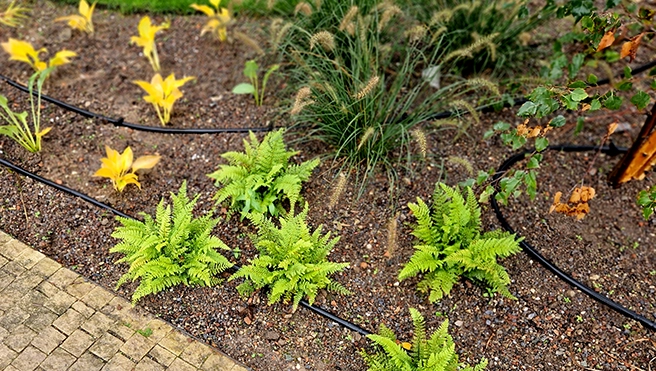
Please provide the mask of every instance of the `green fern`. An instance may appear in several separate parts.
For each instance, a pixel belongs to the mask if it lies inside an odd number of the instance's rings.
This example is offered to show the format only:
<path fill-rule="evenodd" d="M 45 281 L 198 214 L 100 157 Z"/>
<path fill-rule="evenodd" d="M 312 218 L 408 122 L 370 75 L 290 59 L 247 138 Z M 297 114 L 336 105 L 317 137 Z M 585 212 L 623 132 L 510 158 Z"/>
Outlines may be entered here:
<path fill-rule="evenodd" d="M 311 233 L 306 221 L 308 209 L 306 204 L 303 212 L 295 216 L 290 213 L 279 219 L 280 228 L 262 214 L 248 214 L 248 218 L 258 229 L 258 234 L 254 241 L 260 253 L 249 265 L 243 267 L 228 279 L 246 278 L 245 282 L 236 287 L 241 295 L 250 295 L 256 290 L 266 287 L 270 288 L 269 295 L 269 305 L 282 300 L 286 302 L 292 301 L 295 312 L 301 299 L 306 297 L 310 304 L 313 303 L 319 290 L 324 289 L 346 295 L 351 293 L 340 284 L 332 281 L 328 276 L 347 267 L 349 263 L 336 263 L 327 261 L 327 256 L 338 241 L 339 237 L 331 239 L 330 234 L 321 235 L 322 225 Z"/>
<path fill-rule="evenodd" d="M 209 235 L 219 220 L 212 218 L 212 214 L 193 219 L 192 212 L 199 196 L 190 201 L 187 196 L 186 183 L 184 181 L 177 195 L 171 194 L 173 205 L 165 205 L 163 198 L 158 205 L 154 219 L 149 215 L 141 212 L 144 222 L 128 218 L 116 217 L 122 226 L 117 227 L 112 236 L 122 241 L 109 250 L 111 252 L 125 255 L 115 263 L 126 263 L 130 265 L 129 270 L 117 281 L 117 288 L 126 282 L 140 280 L 139 285 L 132 296 L 133 304 L 146 295 L 156 293 L 178 284 L 208 286 L 218 283 L 217 275 L 233 265 L 226 258 L 214 249 L 230 250 L 219 238 Z"/>
<path fill-rule="evenodd" d="M 241 211 L 242 217 L 249 213 L 268 213 L 275 216 L 282 210 L 282 201 L 289 200 L 291 210 L 299 199 L 302 183 L 308 180 L 313 170 L 319 163 L 318 159 L 305 162 L 299 165 L 290 165 L 288 160 L 299 152 L 287 151 L 283 139 L 284 130 L 280 129 L 265 136 L 261 144 L 253 133 L 249 132 L 250 142 L 244 140 L 245 153 L 233 152 L 227 152 L 221 156 L 228 160 L 229 164 L 220 166 L 218 170 L 208 176 L 216 181 L 216 186 L 223 186 L 217 192 L 215 199 L 218 204 L 230 198 L 230 209 Z"/>
<path fill-rule="evenodd" d="M 480 363 L 473 367 L 459 362 L 452 337 L 448 333 L 448 320 L 444 321 L 437 331 L 427 338 L 424 317 L 415 308 L 410 308 L 410 313 L 413 321 L 414 335 L 411 343 L 402 343 L 398 341 L 395 334 L 382 323 L 378 334 L 372 334 L 367 336 L 377 344 L 379 351 L 373 354 L 369 354 L 364 351 L 359 352 L 369 367 L 368 371 L 453 371 L 457 370 L 470 371 L 480 371 L 486 368 L 488 360 L 482 359 Z"/>
<path fill-rule="evenodd" d="M 461 195 L 459 188 L 451 188 L 439 182 L 433 196 L 433 203 L 431 208 L 418 198 L 416 203 L 407 204 L 419 221 L 412 234 L 422 242 L 414 247 L 416 251 L 398 275 L 400 280 L 423 274 L 423 278 L 418 284 L 418 291 L 429 292 L 429 301 L 434 302 L 449 294 L 453 286 L 461 276 L 487 284 L 493 292 L 498 292 L 510 298 L 514 298 L 507 288 L 510 279 L 503 266 L 497 264 L 497 258 L 504 258 L 520 251 L 519 242 L 514 236 L 504 232 L 493 231 L 481 235 L 480 207 L 472 190 L 468 187 L 466 199 Z"/>

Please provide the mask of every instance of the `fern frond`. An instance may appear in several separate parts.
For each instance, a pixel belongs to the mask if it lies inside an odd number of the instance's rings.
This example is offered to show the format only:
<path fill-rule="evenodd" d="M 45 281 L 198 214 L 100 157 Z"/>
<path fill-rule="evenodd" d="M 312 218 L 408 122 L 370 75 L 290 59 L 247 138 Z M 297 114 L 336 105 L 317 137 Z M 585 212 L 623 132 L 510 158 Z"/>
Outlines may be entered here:
<path fill-rule="evenodd" d="M 330 280 L 329 276 L 347 267 L 348 263 L 327 262 L 326 257 L 339 238 L 330 239 L 330 234 L 322 235 L 320 225 L 312 234 L 306 222 L 308 207 L 306 203 L 304 210 L 296 215 L 288 214 L 279 220 L 280 227 L 276 226 L 270 219 L 261 214 L 249 213 L 248 218 L 258 229 L 258 234 L 253 241 L 260 254 L 247 265 L 231 276 L 229 280 L 244 278 L 248 284 L 242 284 L 241 292 L 251 293 L 253 289 L 269 286 L 269 305 L 281 300 L 285 302 L 291 300 L 294 311 L 303 297 L 313 302 L 319 290 L 324 288 L 347 295 L 348 290 Z"/>
<path fill-rule="evenodd" d="M 122 241 L 110 249 L 110 252 L 125 254 L 117 263 L 125 262 L 131 265 L 128 270 L 117 282 L 117 287 L 130 280 L 140 282 L 132 297 L 134 303 L 146 295 L 158 292 L 178 284 L 210 285 L 219 281 L 215 276 L 232 265 L 227 259 L 217 252 L 214 248 L 227 248 L 224 243 L 217 238 L 209 235 L 218 221 L 211 218 L 211 214 L 200 218 L 193 218 L 192 213 L 199 197 L 197 194 L 192 201 L 188 198 L 185 181 L 176 195 L 171 193 L 172 205 L 166 205 L 162 199 L 157 207 L 154 220 L 150 215 L 144 215 L 144 223 L 122 219 L 118 219 L 123 225 L 116 228 L 112 236 Z"/>

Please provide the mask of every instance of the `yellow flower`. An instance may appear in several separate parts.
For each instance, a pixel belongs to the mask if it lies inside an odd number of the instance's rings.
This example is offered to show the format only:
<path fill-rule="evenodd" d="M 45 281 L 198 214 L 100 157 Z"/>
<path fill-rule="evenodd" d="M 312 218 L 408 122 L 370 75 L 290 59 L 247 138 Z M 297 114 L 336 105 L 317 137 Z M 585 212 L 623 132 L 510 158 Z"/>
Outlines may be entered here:
<path fill-rule="evenodd" d="M 155 34 L 161 30 L 168 29 L 170 25 L 168 22 L 164 23 L 159 26 L 153 26 L 149 17 L 145 16 L 140 21 L 138 26 L 139 36 L 131 36 L 131 42 L 139 46 L 143 47 L 143 53 L 148 59 L 155 72 L 159 72 L 160 68 L 156 45 L 155 42 Z"/>
<path fill-rule="evenodd" d="M 49 60 L 49 67 L 53 67 L 65 64 L 70 63 L 70 59 L 68 59 L 74 57 L 77 55 L 75 52 L 66 50 L 62 50 L 62 51 L 57 52 L 54 57 Z"/>
<path fill-rule="evenodd" d="M 96 3 L 94 2 L 90 7 L 86 0 L 80 0 L 79 9 L 79 14 L 78 14 L 56 18 L 55 21 L 68 21 L 68 24 L 71 28 L 86 32 L 90 34 L 94 32 L 92 20 L 93 13 Z"/>
<path fill-rule="evenodd" d="M 27 63 L 37 71 L 42 71 L 49 67 L 53 67 L 68 63 L 71 61 L 68 59 L 77 55 L 75 52 L 64 50 L 60 51 L 46 63 L 39 58 L 39 54 L 48 52 L 45 48 L 35 50 L 33 46 L 28 42 L 18 40 L 10 38 L 8 42 L 0 43 L 3 49 L 10 55 L 10 59 Z"/>
<path fill-rule="evenodd" d="M 186 77 L 176 81 L 174 74 L 169 75 L 164 81 L 159 73 L 153 76 L 150 83 L 145 81 L 134 81 L 134 83 L 141 87 L 148 95 L 142 98 L 147 102 L 153 104 L 156 110 L 158 117 L 163 125 L 169 122 L 173 106 L 176 101 L 184 95 L 178 88 L 183 86 L 187 82 L 196 77 Z"/>
<path fill-rule="evenodd" d="M 115 150 L 111 149 L 109 146 L 105 146 L 107 157 L 101 159 L 102 165 L 100 169 L 94 173 L 94 176 L 110 178 L 115 189 L 120 192 L 129 184 L 134 184 L 141 188 L 138 178 L 135 172 L 141 169 L 149 169 L 155 166 L 160 161 L 160 156 L 154 155 L 146 156 L 142 156 L 133 162 L 133 152 L 129 146 L 120 154 Z"/>
<path fill-rule="evenodd" d="M 198 5 L 194 3 L 190 5 L 192 8 L 202 12 L 207 15 L 210 19 L 201 31 L 201 36 L 208 32 L 212 34 L 221 41 L 225 41 L 227 38 L 227 26 L 231 20 L 231 17 L 228 9 L 219 7 L 220 0 L 210 0 L 210 3 L 214 6 L 215 10 L 206 5 Z"/>
<path fill-rule="evenodd" d="M 17 27 L 22 21 L 22 19 L 27 18 L 25 13 L 29 11 L 29 8 L 19 6 L 15 6 L 15 0 L 10 3 L 8 7 L 4 12 L 0 12 L 0 23 L 4 24 L 10 27 Z"/>

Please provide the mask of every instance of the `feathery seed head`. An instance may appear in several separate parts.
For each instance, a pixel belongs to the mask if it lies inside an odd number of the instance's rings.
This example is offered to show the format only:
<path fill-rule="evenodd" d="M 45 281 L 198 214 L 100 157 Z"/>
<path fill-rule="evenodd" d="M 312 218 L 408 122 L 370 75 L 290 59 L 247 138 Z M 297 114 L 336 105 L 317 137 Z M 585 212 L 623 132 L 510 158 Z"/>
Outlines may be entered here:
<path fill-rule="evenodd" d="M 340 172 L 337 182 L 334 187 L 330 197 L 329 204 L 330 209 L 334 208 L 337 204 L 343 193 L 346 185 L 347 179 L 342 172 L 341 174 Z"/>
<path fill-rule="evenodd" d="M 428 30 L 426 26 L 422 25 L 417 25 L 407 30 L 404 34 L 404 36 L 408 38 L 409 43 L 414 43 L 418 42 L 422 39 L 424 38 L 427 33 Z"/>
<path fill-rule="evenodd" d="M 312 13 L 312 9 L 311 5 L 306 2 L 299 2 L 296 6 L 294 10 L 294 14 L 296 15 L 299 13 L 301 13 L 306 16 L 310 16 Z"/>
<path fill-rule="evenodd" d="M 449 22 L 451 18 L 453 15 L 453 11 L 450 9 L 444 9 L 433 14 L 430 21 L 429 20 L 429 25 L 432 26 L 439 24 L 443 24 Z"/>
<path fill-rule="evenodd" d="M 296 95 L 294 104 L 289 114 L 295 115 L 301 112 L 304 107 L 315 102 L 312 100 L 308 99 L 311 95 L 311 89 L 308 87 L 304 87 L 298 90 Z"/>
<path fill-rule="evenodd" d="M 387 241 L 387 245 L 386 256 L 391 257 L 393 253 L 396 249 L 397 243 L 397 234 L 398 224 L 397 219 L 400 213 L 396 213 L 389 221 L 387 227 L 388 232 Z"/>
<path fill-rule="evenodd" d="M 373 135 L 375 130 L 374 129 L 373 127 L 369 127 L 364 133 L 361 138 L 357 148 L 358 152 L 359 151 L 366 141 Z"/>
<path fill-rule="evenodd" d="M 282 19 L 275 19 L 272 21 L 271 30 L 273 35 L 272 42 L 272 46 L 274 50 L 277 49 L 280 43 L 286 34 L 293 24 L 290 22 L 283 23 Z M 275 24 L 275 29 L 274 27 Z"/>
<path fill-rule="evenodd" d="M 397 5 L 386 3 L 382 3 L 386 5 L 382 8 L 384 9 L 378 24 L 378 32 L 381 32 L 387 25 L 391 19 L 395 16 L 403 13 L 401 9 Z"/>
<path fill-rule="evenodd" d="M 359 91 L 357 93 L 354 97 L 357 101 L 358 100 L 362 99 L 368 95 L 375 89 L 379 82 L 380 78 L 376 75 L 375 75 L 368 80 L 366 85 Z"/>
<path fill-rule="evenodd" d="M 455 156 L 449 156 L 447 160 L 450 163 L 454 164 L 459 165 L 465 168 L 469 175 L 473 175 L 474 174 L 474 170 L 473 166 L 470 161 L 464 158 Z"/>
<path fill-rule="evenodd" d="M 489 80 L 482 78 L 473 78 L 466 81 L 466 85 L 477 87 L 481 87 L 485 88 L 490 92 L 497 96 L 501 95 L 499 90 L 498 85 Z"/>
<path fill-rule="evenodd" d="M 352 6 L 346 14 L 340 23 L 339 28 L 340 31 L 346 31 L 351 35 L 355 34 L 355 29 L 354 27 L 353 20 L 356 16 L 358 14 L 359 10 L 358 6 Z"/>
<path fill-rule="evenodd" d="M 456 100 L 451 102 L 450 107 L 457 108 L 463 108 L 468 111 L 473 119 L 474 119 L 475 123 L 479 124 L 480 122 L 480 117 L 478 113 L 474 107 L 468 102 L 463 100 Z"/>
<path fill-rule="evenodd" d="M 312 50 L 317 44 L 321 46 L 326 52 L 332 51 L 335 47 L 335 42 L 333 34 L 327 31 L 321 31 L 311 36 L 310 41 L 310 50 Z"/>
<path fill-rule="evenodd" d="M 421 154 L 424 159 L 427 157 L 427 139 L 425 133 L 419 128 L 415 128 L 411 133 L 415 140 L 417 141 L 420 151 Z"/>

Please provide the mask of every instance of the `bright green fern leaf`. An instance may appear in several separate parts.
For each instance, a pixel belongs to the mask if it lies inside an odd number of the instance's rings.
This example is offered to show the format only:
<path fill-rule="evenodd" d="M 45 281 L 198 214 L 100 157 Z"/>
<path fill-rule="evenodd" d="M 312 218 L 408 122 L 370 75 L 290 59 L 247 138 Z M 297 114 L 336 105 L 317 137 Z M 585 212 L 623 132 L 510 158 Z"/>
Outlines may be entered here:
<path fill-rule="evenodd" d="M 208 176 L 216 181 L 216 185 L 221 187 L 215 195 L 216 202 L 220 203 L 230 199 L 230 209 L 239 211 L 243 217 L 249 213 L 259 213 L 277 215 L 283 208 L 282 203 L 288 199 L 291 210 L 300 197 L 302 183 L 308 180 L 313 170 L 319 163 L 318 159 L 305 162 L 299 165 L 293 165 L 289 163 L 290 158 L 299 153 L 292 151 L 287 151 L 283 138 L 284 129 L 267 134 L 260 143 L 253 132 L 249 132 L 250 142 L 244 140 L 245 153 L 233 152 L 228 152 L 222 155 L 224 159 L 228 160 L 229 164 L 220 166 L 218 170 Z"/>
<path fill-rule="evenodd" d="M 497 263 L 497 258 L 505 258 L 519 251 L 519 240 L 505 232 L 494 231 L 481 235 L 481 210 L 470 187 L 466 189 L 466 197 L 463 196 L 458 188 L 452 188 L 438 182 L 433 197 L 433 203 L 430 207 L 418 197 L 416 204 L 412 203 L 408 205 L 418 222 L 412 233 L 422 242 L 414 246 L 415 252 L 408 262 L 399 273 L 399 281 L 422 274 L 417 287 L 419 291 L 429 293 L 429 301 L 434 302 L 449 294 L 453 286 L 461 275 L 472 280 L 486 284 L 494 292 L 498 292 L 510 298 L 514 298 L 507 288 L 510 282 L 510 278 L 504 268 Z"/>
<path fill-rule="evenodd" d="M 111 237 L 122 240 L 109 251 L 125 255 L 116 262 L 130 264 L 129 270 L 117 281 L 117 288 L 126 282 L 139 280 L 140 282 L 132 297 L 133 304 L 144 296 L 162 291 L 177 284 L 208 286 L 218 283 L 217 275 L 233 265 L 215 249 L 230 250 L 219 238 L 209 235 L 218 222 L 218 219 L 212 219 L 212 214 L 193 219 L 192 211 L 198 199 L 197 195 L 192 201 L 187 197 L 185 181 L 177 194 L 170 194 L 174 205 L 166 205 L 162 199 L 156 209 L 155 219 L 144 213 L 140 214 L 145 218 L 143 222 L 127 218 L 117 217 L 122 226 L 117 227 Z"/>
<path fill-rule="evenodd" d="M 254 242 L 259 251 L 259 256 L 252 260 L 250 264 L 243 267 L 228 279 L 246 278 L 237 288 L 240 294 L 246 296 L 263 287 L 269 288 L 269 305 L 280 301 L 292 303 L 294 312 L 303 298 L 306 298 L 311 305 L 321 289 L 344 294 L 350 293 L 345 287 L 331 280 L 329 276 L 346 268 L 349 263 L 336 263 L 327 261 L 327 256 L 340 238 L 331 238 L 329 233 L 321 235 L 321 225 L 312 233 L 306 223 L 308 208 L 306 204 L 303 212 L 295 216 L 290 213 L 279 220 L 280 224 L 279 228 L 268 218 L 261 214 L 249 214 L 248 218 L 259 230 Z"/>
<path fill-rule="evenodd" d="M 394 333 L 382 323 L 378 334 L 373 334 L 366 336 L 376 343 L 378 352 L 370 354 L 362 350 L 360 354 L 368 365 L 368 371 L 454 371 L 458 370 L 481 371 L 487 366 L 487 360 L 483 358 L 480 363 L 473 368 L 467 364 L 459 363 L 454 341 L 448 333 L 448 320 L 444 321 L 437 331 L 427 338 L 424 317 L 415 308 L 409 308 L 414 327 L 412 343 L 403 343 L 398 341 Z"/>

